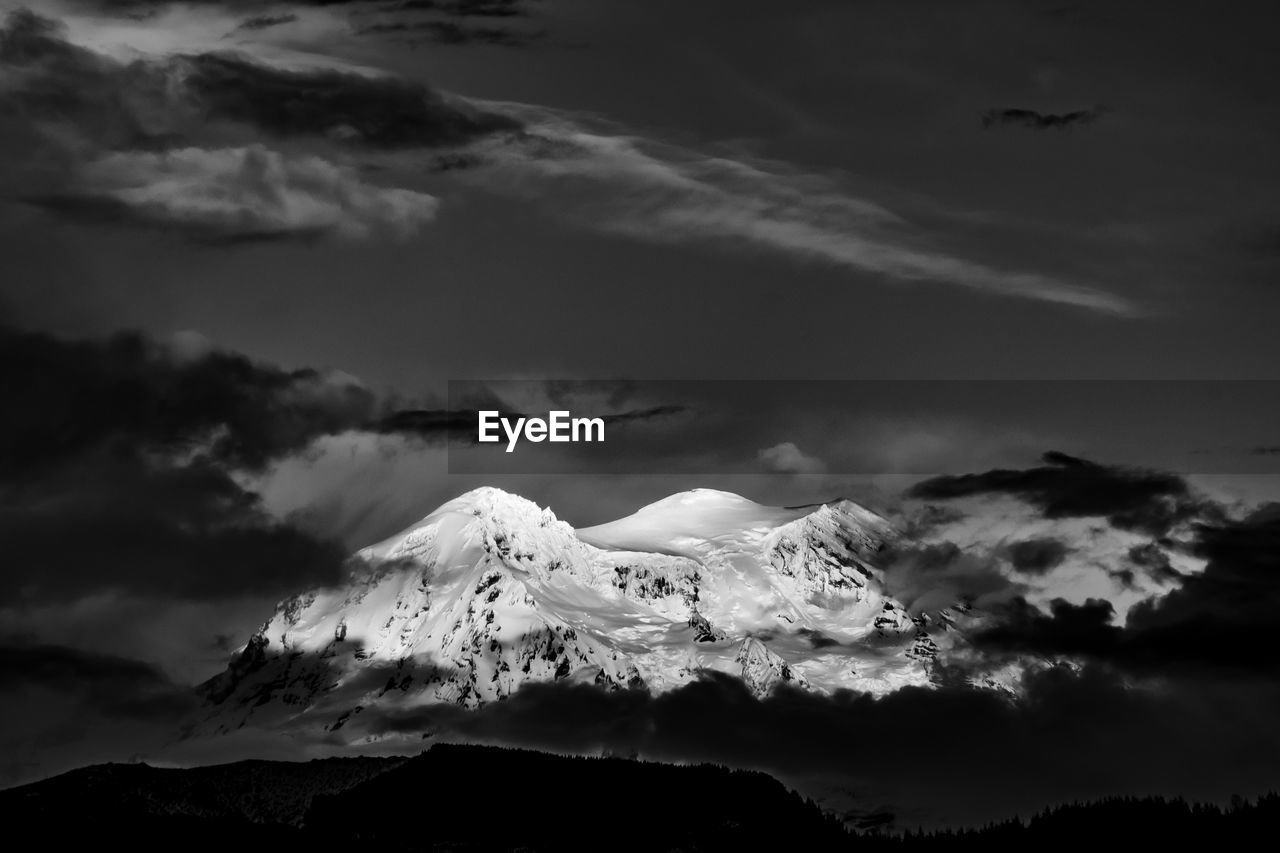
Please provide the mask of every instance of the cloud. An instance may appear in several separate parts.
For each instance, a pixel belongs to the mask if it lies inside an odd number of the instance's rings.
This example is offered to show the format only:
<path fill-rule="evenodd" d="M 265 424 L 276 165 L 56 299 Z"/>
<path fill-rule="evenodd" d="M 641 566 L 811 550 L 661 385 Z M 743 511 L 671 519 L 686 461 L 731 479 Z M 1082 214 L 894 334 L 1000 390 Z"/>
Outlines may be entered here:
<path fill-rule="evenodd" d="M 1197 522 L 1190 550 L 1207 561 L 1201 573 L 1178 574 L 1146 548 L 1135 551 L 1143 566 L 1164 579 L 1177 579 L 1178 585 L 1164 595 L 1148 598 L 1132 606 L 1124 625 L 1116 624 L 1112 603 L 1096 598 L 1076 605 L 1060 599 L 1052 602 L 1048 614 L 1018 599 L 1001 611 L 998 624 L 975 636 L 975 643 L 990 650 L 1091 659 L 1141 675 L 1211 675 L 1224 678 L 1275 679 L 1276 673 L 1270 647 L 1280 595 L 1280 504 L 1267 504 L 1238 519 Z"/>
<path fill-rule="evenodd" d="M 939 530 L 962 521 L 967 517 L 965 513 L 953 507 L 934 504 L 925 504 L 921 506 L 900 509 L 894 524 L 907 540 L 921 540 Z"/>
<path fill-rule="evenodd" d="M 261 30 L 297 22 L 299 17 L 291 12 L 282 14 L 268 14 L 253 16 L 245 19 L 238 25 L 237 30 Z"/>
<path fill-rule="evenodd" d="M 951 542 L 920 544 L 903 541 L 891 545 L 878 559 L 887 592 L 905 605 L 912 614 L 936 611 L 962 604 L 988 607 L 1009 600 L 1019 593 L 1021 585 L 1004 574 L 993 557 L 973 549 L 963 549 Z"/>
<path fill-rule="evenodd" d="M 827 471 L 825 463 L 819 458 L 803 453 L 793 442 L 784 442 L 758 451 L 757 458 L 767 470 L 778 473 L 799 474 L 821 474 Z"/>
<path fill-rule="evenodd" d="M 0 589 L 0 603 L 29 608 L 96 595 L 139 596 L 155 600 L 226 601 L 247 595 L 270 596 L 337 582 L 346 575 L 344 534 L 375 528 L 387 533 L 432 508 L 421 504 L 425 494 L 450 498 L 439 470 L 416 470 L 422 447 L 452 440 L 475 441 L 474 409 L 408 409 L 380 399 L 349 375 L 309 368 L 286 369 L 222 350 L 197 333 L 186 332 L 165 343 L 129 333 L 102 340 L 70 341 L 44 334 L 0 330 L 0 379 L 7 416 L 0 425 L 0 549 L 12 563 Z M 682 406 L 649 404 L 613 384 L 547 386 L 537 382 L 540 397 L 596 400 L 610 428 L 645 429 L 681 415 Z M 340 447 L 342 486 L 335 489 L 345 522 L 324 511 L 325 490 L 302 474 L 334 447 Z M 513 411 L 487 388 L 463 402 Z M 307 486 L 283 504 L 259 495 L 287 490 L 299 475 Z M 348 479 L 363 472 L 377 481 L 355 488 Z M 362 533 L 347 540 L 368 544 Z"/>
<path fill-rule="evenodd" d="M 984 128 L 1012 126 L 1038 130 L 1054 129 L 1061 130 L 1068 128 L 1093 124 L 1107 112 L 1107 108 L 1099 106 L 1091 109 L 1073 111 L 1059 114 L 1038 112 L 1034 110 L 1017 108 L 993 109 L 982 112 L 981 119 Z"/>
<path fill-rule="evenodd" d="M 1009 544 L 1004 548 L 1004 552 L 1015 569 L 1025 574 L 1042 575 L 1060 565 L 1071 551 L 1065 543 L 1053 537 L 1037 537 L 1023 540 Z"/>
<path fill-rule="evenodd" d="M 432 196 L 402 189 L 365 184 L 354 171 L 314 156 L 288 156 L 257 145 L 230 149 L 176 149 L 158 153 L 133 151 L 106 154 L 84 165 L 76 194 L 48 197 L 38 201 L 47 208 L 73 213 L 77 205 L 94 212 L 106 205 L 129 218 L 183 230 L 198 238 L 232 240 L 334 236 L 358 240 L 383 233 L 402 239 L 413 235 L 436 216 L 437 202 Z"/>
<path fill-rule="evenodd" d="M 242 355 L 216 350 L 193 354 L 186 336 L 177 356 L 164 344 L 131 333 L 104 340 L 68 341 L 42 334 L 0 331 L 0 373 L 7 416 L 0 421 L 0 470 L 9 478 L 40 475 L 84 456 L 118 457 L 146 453 L 177 457 L 193 454 L 227 468 L 258 470 L 279 456 L 305 448 L 314 438 L 367 423 L 376 411 L 376 400 L 368 390 L 343 375 L 308 369 L 288 370 L 250 360 Z"/>
<path fill-rule="evenodd" d="M 0 170 L 0 190 L 57 214 L 90 221 L 167 227 L 196 239 L 233 241 L 281 238 L 412 236 L 435 218 L 437 199 L 419 190 L 373 183 L 364 175 L 375 171 L 396 180 L 390 152 L 409 150 L 426 165 L 430 152 L 463 146 L 487 135 L 518 130 L 517 123 L 399 78 L 323 68 L 289 69 L 226 53 L 173 54 L 122 61 L 71 43 L 58 23 L 21 10 L 10 15 L 0 31 L 0 67 L 6 74 L 0 93 L 0 115 L 9 131 L 32 142 Z"/>
<path fill-rule="evenodd" d="M 98 654 L 140 659 L 156 665 L 178 683 L 198 683 L 225 669 L 229 653 L 255 632 L 282 596 L 274 590 L 227 598 L 201 599 L 165 597 L 157 595 L 106 592 L 86 595 L 73 600 L 52 600 L 41 603 L 14 601 L 0 607 L 0 623 L 7 627 L 10 635 L 44 643 L 86 650 Z"/>
<path fill-rule="evenodd" d="M 333 583 L 343 576 L 344 549 L 329 539 L 311 535 L 267 513 L 242 477 L 265 469 L 275 460 L 304 449 L 319 436 L 345 431 L 368 421 L 376 407 L 371 393 L 347 377 L 305 369 L 285 370 L 220 351 L 192 349 L 188 335 L 176 352 L 148 339 L 126 334 L 104 341 L 67 342 L 47 335 L 0 332 L 0 377 L 9 416 L 0 423 L 0 464 L 6 487 L 0 491 L 0 549 L 9 560 L 0 597 L 9 602 L 67 601 L 92 593 L 115 591 L 197 598 L 229 598 L 249 592 L 283 593 L 304 585 Z"/>
<path fill-rule="evenodd" d="M 1023 595 L 991 602 L 991 618 L 973 640 L 986 653 L 1043 656 L 1052 659 L 1092 660 L 1137 675 L 1210 675 L 1215 678 L 1272 679 L 1276 671 L 1269 651 L 1280 603 L 1280 506 L 1269 502 L 1242 514 L 1193 491 L 1183 477 L 1165 472 L 1103 465 L 1052 452 L 1040 467 L 934 478 L 914 485 L 908 494 L 924 499 L 947 499 L 984 495 L 1007 495 L 1026 501 L 1048 519 L 1103 517 L 1118 530 L 1152 536 L 1154 541 L 1124 544 L 1116 555 L 1123 561 L 1108 573 L 1132 592 L 1140 573 L 1164 591 L 1134 602 L 1120 621 L 1114 603 L 1097 596 L 1051 599 L 1044 610 L 1028 602 Z M 1041 575 L 1062 561 L 1071 547 L 1061 539 L 1037 536 L 1002 546 L 1001 551 L 1023 574 Z M 1172 554 L 1191 561 L 1186 568 L 1174 568 Z"/>
<path fill-rule="evenodd" d="M 905 688 L 878 699 L 845 692 L 826 697 L 787 689 L 758 701 L 737 680 L 718 674 L 661 695 L 625 690 L 608 693 L 589 686 L 530 685 L 504 701 L 469 711 L 444 706 L 398 711 L 371 706 L 351 722 L 358 734 L 402 734 L 415 739 L 427 731 L 438 741 L 497 743 L 590 754 L 638 752 L 646 760 L 708 761 L 767 770 L 806 792 L 838 789 L 863 809 L 874 804 L 897 814 L 899 827 L 938 822 L 977 823 L 1065 800 L 1135 793 L 1160 793 L 1215 799 L 1235 793 L 1260 793 L 1274 785 L 1274 766 L 1280 758 L 1280 740 L 1267 734 L 1280 703 L 1276 688 L 1247 689 L 1237 684 L 1202 683 L 1164 688 L 1129 686 L 1100 668 L 1053 668 L 1029 678 L 1025 697 L 1016 700 L 996 691 L 963 687 Z"/>
<path fill-rule="evenodd" d="M 180 720 L 199 706 L 191 690 L 173 683 L 162 671 L 143 661 L 21 639 L 5 638 L 0 639 L 0 738 L 0 785 L 15 784 L 96 761 L 123 761 L 172 742 Z"/>
<path fill-rule="evenodd" d="M 737 244 L 877 275 L 889 281 L 932 281 L 986 293 L 1074 306 L 1119 316 L 1134 314 L 1136 308 L 1125 299 L 1098 287 L 1040 273 L 998 269 L 931 245 L 931 237 L 888 208 L 845 191 L 837 179 L 800 172 L 784 165 L 708 154 L 619 132 L 616 128 L 590 129 L 587 120 L 524 105 L 494 104 L 490 109 L 504 111 L 525 125 L 527 133 L 502 145 L 484 147 L 488 168 L 472 172 L 474 178 L 496 192 L 519 194 L 534 200 L 552 197 L 576 222 L 655 242 L 680 243 L 696 240 Z"/>
<path fill-rule="evenodd" d="M 204 49 L 220 49 L 217 39 L 230 40 L 238 47 L 256 48 L 269 45 L 274 51 L 315 40 L 318 35 L 339 39 L 352 33 L 406 42 L 410 44 L 466 45 L 479 44 L 504 47 L 527 47 L 548 37 L 545 28 L 532 29 L 528 0 L 299 0 L 291 5 L 264 0 L 237 0 L 231 4 L 212 0 L 72 0 L 68 13 L 87 6 L 98 18 L 92 25 L 101 29 L 101 17 L 110 18 L 118 31 L 122 22 L 138 32 L 153 39 L 159 31 L 168 30 L 167 36 Z M 272 39 L 270 30 L 290 26 L 286 39 Z M 544 21 L 547 16 L 540 10 L 536 16 Z"/>
<path fill-rule="evenodd" d="M 408 80 L 386 75 L 369 76 L 348 71 L 319 69 L 292 70 L 275 67 L 230 54 L 207 53 L 173 58 L 151 68 L 168 79 L 181 75 L 180 97 L 194 107 L 211 112 L 214 117 L 248 126 L 257 132 L 283 139 L 306 137 L 324 139 L 374 149 L 418 149 L 460 146 L 498 134 L 518 132 L 521 124 L 513 118 L 479 108 Z"/>
<path fill-rule="evenodd" d="M 279 596 L 306 586 L 335 584 L 345 576 L 345 549 L 336 543 L 310 534 L 266 514 L 255 494 L 239 486 L 230 474 L 207 463 L 150 465 L 138 459 L 81 458 L 70 467 L 6 492 L 0 503 L 0 549 L 10 563 L 0 587 L 0 601 L 30 605 L 53 601 L 69 602 L 93 593 L 114 592 L 198 600 L 230 599 L 249 593 Z"/>
<path fill-rule="evenodd" d="M 1175 665 L 1202 666 L 1267 675 L 1274 674 L 1274 659 L 1268 652 L 1280 603 L 1280 504 L 1269 503 L 1238 519 L 1197 522 L 1191 551 L 1207 561 L 1203 572 L 1183 576 L 1180 584 L 1164 596 L 1141 603 L 1130 612 L 1126 631 L 1135 647 L 1134 654 Z"/>
<path fill-rule="evenodd" d="M 432 198 L 407 187 L 428 172 L 448 169 L 492 191 L 557 205 L 557 212 L 584 226 L 666 244 L 696 241 L 742 246 L 833 266 L 895 282 L 925 281 L 1125 316 L 1137 313 L 1130 301 L 1093 284 L 1042 272 L 1002 269 L 945 248 L 941 237 L 911 223 L 905 216 L 847 190 L 842 180 L 750 158 L 716 155 L 637 136 L 597 121 L 526 105 L 468 102 L 396 77 L 334 68 L 285 68 L 223 52 L 175 53 L 123 62 L 72 44 L 53 22 L 20 12 L 7 21 L 0 58 L 12 81 L 0 94 L 28 133 L 43 141 L 44 169 L 17 168 L 9 179 L 51 211 L 106 219 L 122 203 L 131 214 L 125 222 L 163 220 L 181 225 L 246 222 L 245 239 L 281 235 L 405 235 L 431 219 Z M 234 189 L 210 212 L 208 191 L 198 215 L 165 191 L 185 182 L 201 187 L 232 174 Z M 291 178 L 266 204 L 247 177 L 261 160 L 280 164 L 273 172 Z M 74 176 L 118 178 L 123 170 L 142 185 L 97 191 L 80 185 Z M 375 172 L 401 189 L 382 188 L 356 177 L 346 167 Z M 292 186 L 304 182 L 325 186 L 302 195 Z M 234 154 L 260 144 L 272 154 Z M 317 229 L 313 221 L 319 210 L 330 211 Z"/>
<path fill-rule="evenodd" d="M 12 641 L 0 641 L 0 687 L 7 692 L 33 687 L 70 688 L 79 693 L 81 700 L 103 713 L 114 716 L 153 718 L 171 721 L 179 714 L 192 710 L 197 702 L 190 691 L 175 684 L 158 669 L 142 661 L 54 645 Z"/>
<path fill-rule="evenodd" d="M 393 412 L 380 419 L 374 426 L 375 431 L 386 434 L 399 434 L 412 436 L 425 440 L 475 440 L 477 436 L 477 426 L 478 416 L 476 411 L 439 409 L 406 409 Z"/>
<path fill-rule="evenodd" d="M 1163 536 L 1179 525 L 1218 510 L 1212 502 L 1194 493 L 1184 478 L 1171 473 L 1102 465 L 1057 452 L 1044 454 L 1042 466 L 1023 470 L 995 469 L 983 473 L 936 477 L 918 483 L 909 490 L 908 496 L 926 500 L 941 500 L 988 495 L 1009 495 L 1020 499 L 1039 509 L 1047 519 L 1103 517 L 1117 528 Z"/>
<path fill-rule="evenodd" d="M 1183 573 L 1174 568 L 1168 553 L 1157 544 L 1153 542 L 1131 547 L 1127 553 L 1129 561 L 1138 567 L 1155 580 L 1162 583 L 1176 582 L 1183 578 Z"/>
<path fill-rule="evenodd" d="M 1047 614 L 1022 599 L 1018 599 L 1005 608 L 999 625 L 985 630 L 974 638 L 979 646 L 1006 651 L 1063 657 L 1084 657 L 1098 659 L 1114 659 L 1123 634 L 1123 629 L 1113 624 L 1115 612 L 1111 603 L 1102 599 L 1090 599 L 1080 605 L 1061 599 L 1052 600 Z"/>

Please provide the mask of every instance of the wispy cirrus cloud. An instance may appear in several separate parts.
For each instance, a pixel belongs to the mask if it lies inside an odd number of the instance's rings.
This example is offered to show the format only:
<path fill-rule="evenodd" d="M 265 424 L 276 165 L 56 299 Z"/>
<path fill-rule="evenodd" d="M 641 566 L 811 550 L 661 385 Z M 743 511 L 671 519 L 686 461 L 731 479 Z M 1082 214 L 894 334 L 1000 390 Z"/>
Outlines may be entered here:
<path fill-rule="evenodd" d="M 399 188 L 373 185 L 363 181 L 353 169 L 313 156 L 288 155 L 256 145 L 221 149 L 187 148 L 161 152 L 132 151 L 110 153 L 82 166 L 80 184 L 72 193 L 43 197 L 36 203 L 70 216 L 106 214 L 177 229 L 191 237 L 217 241 L 257 240 L 313 236 L 361 239 L 381 234 L 407 239 L 436 217 L 437 200 L 429 195 Z"/>
<path fill-rule="evenodd" d="M 838 178 L 804 172 L 780 163 L 716 155 L 639 136 L 583 117 L 520 104 L 483 104 L 484 108 L 512 116 L 527 128 L 516 142 L 482 143 L 489 166 L 475 173 L 488 188 L 537 200 L 554 200 L 558 211 L 579 223 L 644 240 L 669 243 L 704 241 L 732 243 L 879 276 L 893 282 L 922 281 L 942 283 L 984 293 L 1066 305 L 1123 317 L 1140 313 L 1132 301 L 1099 286 L 1039 272 L 1007 269 L 980 262 L 936 246 L 928 233 L 886 206 L 846 190 Z"/>

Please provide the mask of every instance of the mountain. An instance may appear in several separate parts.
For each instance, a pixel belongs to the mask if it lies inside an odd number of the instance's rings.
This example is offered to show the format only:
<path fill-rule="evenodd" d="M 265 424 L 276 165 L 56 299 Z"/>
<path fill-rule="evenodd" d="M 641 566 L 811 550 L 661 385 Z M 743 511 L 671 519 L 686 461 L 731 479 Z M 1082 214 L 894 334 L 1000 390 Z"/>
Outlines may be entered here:
<path fill-rule="evenodd" d="M 564 681 L 665 692 L 712 670 L 741 678 L 760 697 L 782 685 L 824 692 L 844 687 L 879 694 L 909 685 L 929 685 L 934 661 L 958 641 L 953 625 L 960 611 L 912 615 L 885 591 L 875 558 L 897 535 L 883 518 L 848 500 L 800 508 L 768 508 L 731 493 L 701 489 L 673 495 L 618 521 L 576 531 L 549 510 L 495 488 L 480 488 L 450 501 L 401 533 L 355 554 L 349 582 L 338 588 L 310 590 L 283 602 L 222 673 L 202 686 L 209 711 L 196 727 L 203 732 L 229 731 L 248 724 L 311 725 L 336 733 L 371 704 L 397 711 L 441 702 L 470 708 L 502 699 L 531 682 Z"/>
<path fill-rule="evenodd" d="M 252 760 L 186 769 L 154 767 L 139 763 L 98 765 L 81 768 L 33 783 L 0 792 L 0 810 L 7 825 L 16 820 L 53 821 L 69 808 L 94 821 L 136 822 L 145 820 L 206 821 L 213 825 L 302 826 L 316 797 L 338 795 L 404 764 L 406 757 L 361 757 L 322 758 L 306 762 Z"/>
<path fill-rule="evenodd" d="M 843 849 L 851 839 L 839 822 L 765 774 L 707 765 L 678 766 L 613 758 L 574 758 L 527 751 L 445 744 L 408 759 L 361 759 L 362 765 L 335 765 L 335 758 L 301 763 L 258 761 L 185 769 L 116 764 L 90 767 L 0 793 L 0 819 L 15 837 L 76 841 L 175 842 L 185 848 L 260 849 L 264 843 L 305 845 L 302 849 L 351 849 L 354 844 L 382 843 L 413 850 L 740 850 L 766 843 L 815 850 Z"/>
<path fill-rule="evenodd" d="M 1121 798 L 1047 808 L 1026 820 L 1012 819 L 975 829 L 886 832 L 873 820 L 848 828 L 768 775 L 708 765 L 671 765 L 614 758 L 567 757 L 522 750 L 442 744 L 411 758 L 322 759 L 305 762 L 255 761 L 181 769 L 122 763 L 88 767 L 0 792 L 0 819 L 12 837 L 62 843 L 178 844 L 187 849 L 262 849 L 265 844 L 292 845 L 305 850 L 350 849 L 357 844 L 391 844 L 397 849 L 438 851 L 591 850 L 700 851 L 766 849 L 831 850 L 1077 850 L 1086 845 L 1252 846 L 1272 833 L 1280 818 L 1280 796 L 1271 793 L 1256 800 L 1236 799 L 1228 808 L 1155 798 Z"/>

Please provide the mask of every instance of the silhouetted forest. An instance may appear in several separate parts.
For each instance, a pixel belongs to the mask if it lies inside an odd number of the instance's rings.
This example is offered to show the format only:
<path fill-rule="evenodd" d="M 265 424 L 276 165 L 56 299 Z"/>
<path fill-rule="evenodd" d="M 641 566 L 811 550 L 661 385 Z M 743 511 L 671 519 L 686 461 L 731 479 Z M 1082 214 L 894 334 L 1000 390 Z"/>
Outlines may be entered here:
<path fill-rule="evenodd" d="M 361 844 L 390 844 L 408 850 L 736 850 L 769 847 L 798 850 L 999 849 L 1061 849 L 1126 841 L 1147 844 L 1242 842 L 1268 838 L 1280 824 L 1280 795 L 1237 801 L 1225 808 L 1152 798 L 1116 799 L 1051 808 L 1026 821 L 1013 820 L 979 829 L 905 834 L 850 832 L 837 820 L 768 775 L 708 765 L 678 766 L 614 758 L 577 758 L 489 747 L 439 745 L 415 758 L 342 758 L 301 763 L 254 761 L 191 769 L 161 769 L 139 764 L 93 766 L 0 793 L 0 818 L 12 832 L 27 832 L 51 842 L 127 840 L 200 848 L 282 842 L 326 849 Z"/>
<path fill-rule="evenodd" d="M 1280 829 L 1280 795 L 1272 793 L 1254 800 L 1237 799 L 1225 807 L 1152 797 L 1124 797 L 1058 806 L 1044 810 L 1027 820 L 1014 819 L 976 829 L 904 833 L 896 836 L 860 837 L 856 846 L 882 849 L 935 850 L 1078 850 L 1098 845 L 1108 846 L 1118 841 L 1149 846 L 1239 843 L 1273 845 L 1275 833 Z"/>

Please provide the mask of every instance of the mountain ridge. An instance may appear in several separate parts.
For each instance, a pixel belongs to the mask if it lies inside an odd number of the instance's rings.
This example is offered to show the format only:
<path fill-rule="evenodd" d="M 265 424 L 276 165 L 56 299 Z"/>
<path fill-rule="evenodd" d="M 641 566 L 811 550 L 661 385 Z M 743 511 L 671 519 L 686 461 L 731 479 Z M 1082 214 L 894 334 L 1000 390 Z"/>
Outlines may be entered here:
<path fill-rule="evenodd" d="M 677 493 L 614 522 L 576 530 L 548 509 L 493 487 L 480 487 L 453 499 L 399 533 L 355 553 L 346 586 L 306 591 L 283 601 L 222 672 L 200 687 L 208 705 L 197 731 L 229 731 L 251 723 L 317 725 L 327 732 L 338 732 L 371 704 L 400 708 L 442 703 L 472 708 L 504 698 L 528 683 L 566 681 L 616 689 L 666 691 L 713 671 L 741 678 L 758 697 L 781 685 L 824 692 L 846 688 L 877 694 L 908 686 L 929 686 L 936 658 L 960 639 L 953 626 L 960 613 L 912 614 L 886 591 L 875 557 L 899 535 L 885 519 L 849 500 L 797 508 L 766 507 L 729 492 L 703 489 Z"/>
<path fill-rule="evenodd" d="M 708 764 L 675 765 L 616 757 L 563 756 L 529 750 L 439 743 L 414 756 L 316 759 L 303 762 L 256 760 L 183 768 L 162 768 L 138 763 L 93 765 L 0 791 L 0 818 L 11 831 L 66 841 L 181 841 L 194 849 L 227 849 L 227 844 L 303 844 L 316 849 L 349 849 L 352 843 L 388 842 L 425 850 L 562 850 L 566 849 L 731 850 L 780 845 L 809 850 L 932 848 L 974 850 L 1076 849 L 1081 845 L 1125 841 L 1208 844 L 1253 842 L 1273 830 L 1280 815 L 1280 795 L 1273 793 L 1217 805 L 1148 796 L 1113 797 L 1059 805 L 981 826 L 920 829 L 888 811 L 830 814 L 768 774 Z M 526 796 L 503 796 L 515 786 Z"/>

